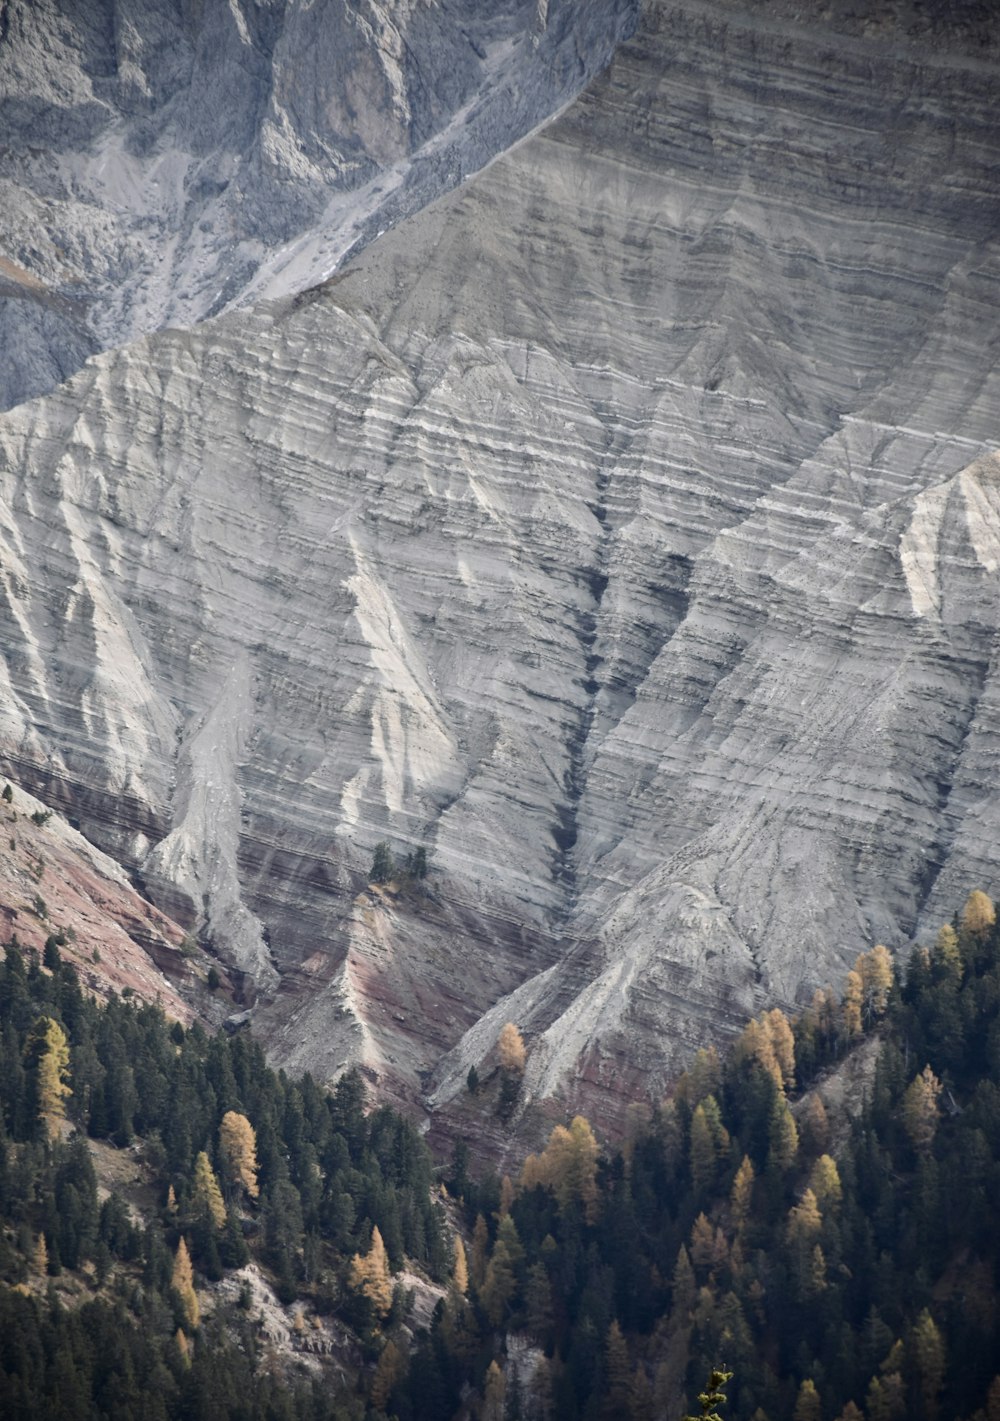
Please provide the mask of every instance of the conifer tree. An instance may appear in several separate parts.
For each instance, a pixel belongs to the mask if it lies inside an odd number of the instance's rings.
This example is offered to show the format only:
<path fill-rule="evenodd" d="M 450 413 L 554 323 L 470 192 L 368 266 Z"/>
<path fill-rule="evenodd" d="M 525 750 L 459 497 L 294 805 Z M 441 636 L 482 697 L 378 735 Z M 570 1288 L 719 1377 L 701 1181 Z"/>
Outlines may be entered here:
<path fill-rule="evenodd" d="M 405 1374 L 407 1366 L 406 1356 L 391 1338 L 386 1340 L 378 1359 L 369 1395 L 372 1405 L 379 1410 L 385 1410 L 392 1392 Z"/>
<path fill-rule="evenodd" d="M 192 1202 L 196 1216 L 206 1216 L 217 1230 L 225 1226 L 226 1210 L 219 1185 L 206 1153 L 202 1151 L 196 1156 L 192 1184 Z"/>
<path fill-rule="evenodd" d="M 227 1185 L 236 1190 L 243 1190 L 251 1200 L 259 1197 L 256 1135 L 250 1122 L 245 1115 L 232 1111 L 227 1111 L 220 1122 L 219 1142 L 220 1156 Z"/>
<path fill-rule="evenodd" d="M 465 1249 L 461 1238 L 456 1234 L 454 1244 L 452 1282 L 458 1293 L 464 1296 L 468 1290 L 469 1277 Z"/>
<path fill-rule="evenodd" d="M 787 1102 L 784 1097 L 779 1095 L 774 1100 L 769 1121 L 768 1134 L 769 1147 L 767 1164 L 768 1168 L 778 1173 L 783 1173 L 790 1169 L 795 1162 L 798 1150 L 798 1131 Z"/>
<path fill-rule="evenodd" d="M 941 1334 L 928 1310 L 924 1308 L 911 1332 L 908 1352 L 916 1373 L 920 1412 L 925 1421 L 936 1421 L 939 1409 L 939 1397 L 944 1383 L 945 1367 L 945 1349 Z"/>
<path fill-rule="evenodd" d="M 520 1032 L 514 1022 L 507 1022 L 501 1030 L 498 1040 L 498 1052 L 501 1068 L 505 1071 L 518 1076 L 523 1074 L 526 1061 L 526 1049 Z"/>
<path fill-rule="evenodd" d="M 477 1214 L 473 1230 L 470 1264 L 470 1275 L 473 1286 L 478 1290 L 483 1284 L 487 1264 L 488 1244 L 489 1237 L 487 1224 L 482 1214 Z"/>
<path fill-rule="evenodd" d="M 607 1421 L 620 1421 L 628 1416 L 632 1380 L 627 1345 L 618 1322 L 613 1318 L 605 1339 L 605 1394 L 602 1412 Z"/>
<path fill-rule="evenodd" d="M 903 1098 L 902 1114 L 904 1127 L 915 1150 L 922 1155 L 929 1154 L 935 1137 L 939 1118 L 938 1098 L 943 1087 L 928 1064 L 921 1073 L 912 1081 Z"/>
<path fill-rule="evenodd" d="M 843 1189 L 837 1165 L 830 1155 L 824 1153 L 815 1162 L 809 1176 L 809 1187 L 821 1209 L 828 1211 L 836 1209 L 842 1201 Z"/>
<path fill-rule="evenodd" d="M 373 1226 L 371 1246 L 365 1255 L 355 1254 L 352 1258 L 349 1270 L 349 1280 L 352 1288 L 365 1296 L 371 1301 L 378 1316 L 383 1317 L 388 1313 L 392 1303 L 392 1283 L 387 1256 L 382 1236 L 378 1228 Z"/>
<path fill-rule="evenodd" d="M 785 1089 L 790 1089 L 794 1086 L 796 1073 L 794 1034 L 787 1018 L 780 1008 L 775 1007 L 765 1014 L 763 1021 L 770 1043 L 773 1055 L 781 1074 L 782 1083 Z"/>
<path fill-rule="evenodd" d="M 885 945 L 877 944 L 871 951 L 858 957 L 854 969 L 859 973 L 862 983 L 862 1013 L 865 1024 L 870 1025 L 885 1014 L 893 981 L 893 969 L 891 956 Z"/>
<path fill-rule="evenodd" d="M 38 1118 L 44 1123 L 49 1139 L 58 1137 L 61 1121 L 65 1118 L 67 1098 L 72 1094 L 69 1084 L 70 1053 L 67 1037 L 61 1026 L 53 1018 L 45 1016 L 38 1019 L 28 1039 L 26 1050 L 27 1061 L 34 1074 Z"/>
<path fill-rule="evenodd" d="M 811 1378 L 805 1378 L 801 1384 L 793 1413 L 793 1421 L 822 1421 L 822 1410 L 819 1396 L 815 1384 Z"/>
<path fill-rule="evenodd" d="M 186 1242 L 183 1236 L 179 1240 L 175 1257 L 171 1279 L 171 1284 L 179 1299 L 188 1330 L 193 1331 L 198 1328 L 200 1321 L 200 1307 L 194 1287 L 193 1270 Z"/>
<path fill-rule="evenodd" d="M 484 1383 L 484 1397 L 481 1415 L 482 1421 L 504 1421 L 505 1381 L 503 1373 L 495 1360 L 489 1364 Z"/>
<path fill-rule="evenodd" d="M 738 1235 L 745 1228 L 749 1214 L 755 1177 L 753 1166 L 748 1156 L 744 1156 L 734 1178 L 730 1194 L 730 1209 L 734 1230 Z"/>
<path fill-rule="evenodd" d="M 969 895 L 963 907 L 960 920 L 963 932 L 970 937 L 977 940 L 985 937 L 996 922 L 994 905 L 987 895 L 980 890 L 973 890 Z"/>

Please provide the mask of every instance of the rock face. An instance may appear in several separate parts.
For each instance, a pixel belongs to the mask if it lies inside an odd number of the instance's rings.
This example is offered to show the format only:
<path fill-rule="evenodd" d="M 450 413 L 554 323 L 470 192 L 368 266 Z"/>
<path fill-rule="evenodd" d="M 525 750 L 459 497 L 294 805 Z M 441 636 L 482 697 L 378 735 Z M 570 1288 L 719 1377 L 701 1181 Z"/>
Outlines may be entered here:
<path fill-rule="evenodd" d="M 5 0 L 0 16 L 0 332 L 9 360 L 0 385 L 0 409 L 54 387 L 92 352 L 168 325 L 185 325 L 255 298 L 299 290 L 331 274 L 345 255 L 479 168 L 565 104 L 609 60 L 616 42 L 634 26 L 638 0 L 517 0 L 484 6 L 473 0 L 219 0 L 206 5 L 155 0 Z"/>
<path fill-rule="evenodd" d="M 98 356 L 56 392 L 0 419 L 3 694 L 0 740 L 6 764 L 74 812 L 100 844 L 136 868 L 163 907 L 200 929 L 266 992 L 255 1017 L 279 1062 L 330 1073 L 358 1059 L 403 1098 L 424 1087 L 435 1110 L 458 1109 L 469 1064 L 488 1070 L 502 1023 L 517 1020 L 529 1046 L 526 1095 L 563 1097 L 613 1126 L 628 1096 L 662 1089 L 680 1050 L 739 1025 L 762 1001 L 799 1001 L 879 939 L 895 948 L 936 925 L 974 885 L 1000 892 L 997 639 L 1000 550 L 1000 195 L 995 64 L 962 44 L 916 45 L 898 35 L 687 1 L 653 4 L 609 72 L 552 126 L 371 246 L 322 289 Z M 364 887 L 376 841 L 430 854 L 427 882 Z"/>
<path fill-rule="evenodd" d="M 185 943 L 183 930 L 142 898 L 119 865 L 87 842 L 81 834 L 20 787 L 4 785 L 11 797 L 0 802 L 0 944 L 16 943 L 41 957 L 48 938 L 55 937 L 61 957 L 76 968 L 83 986 L 100 996 L 128 992 L 147 1002 L 158 1002 L 169 1016 L 188 1025 L 197 1018 L 207 1022 L 220 1017 L 226 1007 L 214 1010 L 203 984 L 202 955 Z"/>

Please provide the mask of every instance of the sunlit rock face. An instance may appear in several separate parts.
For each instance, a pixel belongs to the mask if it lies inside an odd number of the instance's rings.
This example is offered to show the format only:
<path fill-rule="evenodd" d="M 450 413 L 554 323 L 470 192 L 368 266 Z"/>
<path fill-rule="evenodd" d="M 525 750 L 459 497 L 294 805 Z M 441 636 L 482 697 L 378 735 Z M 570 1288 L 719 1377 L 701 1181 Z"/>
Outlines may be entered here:
<path fill-rule="evenodd" d="M 0 409 L 52 388 L 93 352 L 168 325 L 186 325 L 255 299 L 295 292 L 331 275 L 343 257 L 478 169 L 568 102 L 608 61 L 617 41 L 634 27 L 639 0 L 308 0 L 7 0 L 0 15 L 0 338 L 8 357 L 0 374 Z"/>
<path fill-rule="evenodd" d="M 660 1091 L 683 1050 L 734 1028 L 763 1001 L 797 1002 L 879 940 L 895 948 L 937 925 L 973 885 L 1000 893 L 996 781 L 1000 695 L 995 663 L 1000 525 L 1000 259 L 994 66 L 968 44 L 902 42 L 900 35 L 693 3 L 652 5 L 609 71 L 555 124 L 371 246 L 321 290 L 99 356 L 56 392 L 0 420 L 4 676 L 0 744 L 22 778 L 71 806 L 91 835 L 134 867 L 168 912 L 201 928 L 264 992 L 255 1019 L 279 1062 L 328 1074 L 358 1059 L 396 1096 L 458 1110 L 470 1064 L 489 1071 L 502 1023 L 517 1020 L 529 1045 L 525 1097 L 558 1097 L 614 1127 L 628 1098 Z M 366 889 L 373 847 L 385 838 L 399 857 L 424 844 L 432 867 L 424 888 Z"/>

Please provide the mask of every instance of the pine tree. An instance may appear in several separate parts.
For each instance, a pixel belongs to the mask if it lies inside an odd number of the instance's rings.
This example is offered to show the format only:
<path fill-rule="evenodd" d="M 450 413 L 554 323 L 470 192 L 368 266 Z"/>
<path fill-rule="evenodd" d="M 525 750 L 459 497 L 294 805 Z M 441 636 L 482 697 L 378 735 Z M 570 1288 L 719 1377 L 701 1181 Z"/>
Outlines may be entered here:
<path fill-rule="evenodd" d="M 384 884 L 390 882 L 395 872 L 395 863 L 388 843 L 383 840 L 376 844 L 374 851 L 372 864 L 369 873 L 369 881 L 376 884 Z"/>
<path fill-rule="evenodd" d="M 241 1189 L 252 1199 L 257 1199 L 259 1195 L 256 1149 L 256 1135 L 250 1122 L 246 1116 L 234 1111 L 227 1111 L 221 1121 L 219 1135 L 220 1156 L 227 1185 L 237 1190 Z"/>

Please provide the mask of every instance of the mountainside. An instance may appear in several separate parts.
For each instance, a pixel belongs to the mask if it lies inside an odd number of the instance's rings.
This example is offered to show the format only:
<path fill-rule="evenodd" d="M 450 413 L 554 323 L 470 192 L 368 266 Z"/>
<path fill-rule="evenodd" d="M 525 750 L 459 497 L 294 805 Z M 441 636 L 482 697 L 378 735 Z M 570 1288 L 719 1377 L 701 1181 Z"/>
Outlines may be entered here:
<path fill-rule="evenodd" d="M 552 126 L 371 246 L 321 289 L 97 356 L 59 390 L 0 419 L 4 763 L 140 875 L 157 901 L 271 993 L 255 1016 L 276 1061 L 325 1074 L 357 1059 L 394 1091 L 448 1108 L 512 1018 L 527 1040 L 526 1096 L 567 1093 L 604 1124 L 618 1120 L 629 1095 L 659 1091 L 683 1048 L 739 1025 L 761 1002 L 800 1000 L 878 940 L 894 948 L 938 923 L 972 884 L 997 892 L 999 454 L 1000 242 L 995 62 L 970 44 L 915 42 L 898 32 L 688 0 L 653 4 L 609 71 Z M 398 855 L 426 846 L 432 871 L 424 882 L 365 888 L 377 841 Z"/>
<path fill-rule="evenodd" d="M 94 352 L 167 325 L 185 325 L 250 300 L 296 291 L 331 274 L 348 253 L 478 169 L 552 114 L 607 64 L 616 42 L 635 25 L 636 0 L 515 0 L 483 6 L 472 0 L 312 0 L 235 0 L 207 5 L 168 0 L 5 0 L 0 15 L 0 332 L 8 358 L 0 374 L 0 409 L 52 388 Z"/>

